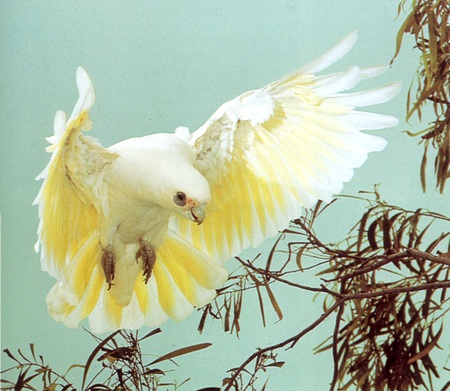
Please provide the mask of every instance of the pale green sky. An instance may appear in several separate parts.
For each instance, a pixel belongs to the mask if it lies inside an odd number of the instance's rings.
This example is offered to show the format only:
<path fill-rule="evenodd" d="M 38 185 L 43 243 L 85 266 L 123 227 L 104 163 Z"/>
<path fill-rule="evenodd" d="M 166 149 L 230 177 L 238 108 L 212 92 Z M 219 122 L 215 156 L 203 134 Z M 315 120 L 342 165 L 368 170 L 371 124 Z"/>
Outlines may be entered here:
<path fill-rule="evenodd" d="M 395 36 L 404 16 L 397 19 L 397 0 L 318 0 L 312 1 L 238 0 L 218 1 L 212 0 L 122 1 L 56 0 L 36 1 L 2 0 L 0 7 L 0 99 L 2 251 L 2 348 L 25 348 L 31 341 L 49 363 L 62 371 L 71 363 L 85 361 L 95 343 L 82 329 L 68 329 L 48 316 L 44 297 L 55 281 L 40 269 L 39 256 L 33 250 L 38 222 L 37 208 L 30 206 L 41 184 L 33 180 L 48 162 L 45 137 L 51 135 L 55 110 L 62 109 L 70 112 L 77 97 L 75 70 L 79 64 L 88 70 L 96 90 L 96 103 L 91 115 L 94 122 L 92 134 L 105 146 L 129 137 L 164 131 L 183 125 L 195 130 L 224 102 L 247 90 L 263 86 L 293 71 L 323 52 L 354 29 L 361 33 L 356 47 L 339 65 L 341 69 L 354 64 L 366 66 L 388 64 L 394 52 Z M 164 333 L 155 339 L 159 344 L 151 354 L 159 354 L 193 343 L 212 342 L 213 346 L 203 353 L 178 360 L 180 368 L 172 375 L 181 381 L 190 376 L 191 380 L 183 389 L 193 389 L 220 384 L 228 369 L 238 365 L 259 346 L 277 342 L 306 326 L 321 310 L 321 305 L 306 294 L 295 296 L 280 294 L 280 303 L 285 313 L 285 320 L 275 324 L 276 316 L 268 317 L 268 327 L 262 328 L 257 301 L 247 300 L 240 339 L 222 333 L 219 322 L 210 323 L 202 336 L 195 331 L 200 316 L 196 314 L 181 323 L 169 322 L 163 326 Z M 404 48 L 390 71 L 365 86 L 373 86 L 400 79 L 404 85 L 402 94 L 390 103 L 378 106 L 373 110 L 400 117 L 400 127 L 376 132 L 390 141 L 387 149 L 372 156 L 344 189 L 345 194 L 356 194 L 359 189 L 371 190 L 374 183 L 380 183 L 383 196 L 389 201 L 411 209 L 426 207 L 448 215 L 448 196 L 436 195 L 431 185 L 428 194 L 422 194 L 418 173 L 421 150 L 416 141 L 400 132 L 408 127 L 403 121 L 407 89 L 415 71 L 417 54 L 412 50 L 412 42 L 406 39 Z M 331 323 L 327 323 L 289 352 L 279 358 L 289 361 L 283 369 L 270 372 L 270 390 L 299 389 L 307 391 L 327 389 L 331 376 L 331 354 L 313 355 L 311 350 L 331 333 Z M 338 207 L 333 213 L 332 231 L 324 233 L 333 237 L 337 225 L 345 231 L 357 216 L 355 210 Z M 230 270 L 236 265 L 230 260 Z M 8 365 L 3 355 L 3 366 Z"/>

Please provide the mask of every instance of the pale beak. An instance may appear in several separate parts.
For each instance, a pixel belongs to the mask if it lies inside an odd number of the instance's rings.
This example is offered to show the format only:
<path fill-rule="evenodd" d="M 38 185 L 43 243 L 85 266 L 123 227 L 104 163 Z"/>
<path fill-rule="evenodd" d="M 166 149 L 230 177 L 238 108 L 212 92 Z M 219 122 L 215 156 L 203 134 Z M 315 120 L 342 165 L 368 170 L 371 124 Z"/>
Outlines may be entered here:
<path fill-rule="evenodd" d="M 192 220 L 196 222 L 196 223 L 200 225 L 204 220 L 206 215 L 206 204 L 201 204 L 197 206 L 190 208 L 190 212 L 192 217 Z"/>

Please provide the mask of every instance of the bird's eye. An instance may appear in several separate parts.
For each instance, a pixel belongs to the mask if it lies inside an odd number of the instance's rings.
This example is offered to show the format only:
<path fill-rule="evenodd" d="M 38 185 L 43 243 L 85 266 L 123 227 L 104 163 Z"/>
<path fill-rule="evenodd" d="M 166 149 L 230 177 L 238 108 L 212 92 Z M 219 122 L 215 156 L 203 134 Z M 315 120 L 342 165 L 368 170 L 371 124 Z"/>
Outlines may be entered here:
<path fill-rule="evenodd" d="M 177 192 L 175 196 L 174 197 L 174 203 L 179 206 L 181 207 L 185 206 L 187 201 L 186 194 L 182 192 Z"/>

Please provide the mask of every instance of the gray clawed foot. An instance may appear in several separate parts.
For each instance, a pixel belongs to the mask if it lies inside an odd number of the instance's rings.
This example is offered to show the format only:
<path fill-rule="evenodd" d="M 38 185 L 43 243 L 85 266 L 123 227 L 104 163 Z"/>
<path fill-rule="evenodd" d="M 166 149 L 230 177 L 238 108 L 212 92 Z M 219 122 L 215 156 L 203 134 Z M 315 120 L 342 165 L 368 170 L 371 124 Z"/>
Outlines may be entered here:
<path fill-rule="evenodd" d="M 107 247 L 103 249 L 103 255 L 101 259 L 101 264 L 105 275 L 106 281 L 108 285 L 108 290 L 111 289 L 112 283 L 114 279 L 115 273 L 115 256 L 110 246 Z"/>
<path fill-rule="evenodd" d="M 155 251 L 148 241 L 141 239 L 140 242 L 140 248 L 136 254 L 136 261 L 140 258 L 142 259 L 142 266 L 145 285 L 151 277 L 152 272 L 156 259 Z"/>

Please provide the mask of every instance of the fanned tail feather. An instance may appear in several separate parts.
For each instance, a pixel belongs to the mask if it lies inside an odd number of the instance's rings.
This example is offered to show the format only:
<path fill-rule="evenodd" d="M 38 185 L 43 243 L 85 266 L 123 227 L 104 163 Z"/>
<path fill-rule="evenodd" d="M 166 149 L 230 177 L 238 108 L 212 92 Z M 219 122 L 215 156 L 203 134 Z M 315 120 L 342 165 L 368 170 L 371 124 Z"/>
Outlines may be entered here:
<path fill-rule="evenodd" d="M 194 307 L 200 307 L 210 302 L 216 295 L 216 289 L 221 288 L 229 276 L 223 266 L 174 233 L 169 231 L 162 245 L 157 252 L 157 259 L 150 279 L 146 285 L 141 275 L 137 277 L 131 299 L 128 305 L 122 307 L 114 300 L 105 286 L 99 288 L 98 302 L 89 317 L 90 326 L 93 332 L 100 333 L 121 328 L 135 329 L 145 325 L 154 326 L 164 323 L 169 317 L 178 321 L 184 319 L 192 313 Z M 86 310 L 79 310 L 78 313 L 85 314 Z"/>

